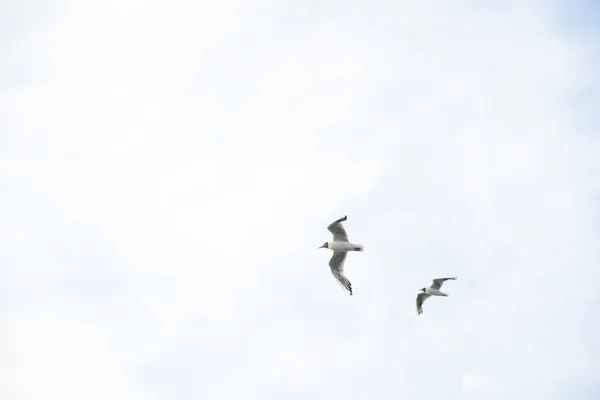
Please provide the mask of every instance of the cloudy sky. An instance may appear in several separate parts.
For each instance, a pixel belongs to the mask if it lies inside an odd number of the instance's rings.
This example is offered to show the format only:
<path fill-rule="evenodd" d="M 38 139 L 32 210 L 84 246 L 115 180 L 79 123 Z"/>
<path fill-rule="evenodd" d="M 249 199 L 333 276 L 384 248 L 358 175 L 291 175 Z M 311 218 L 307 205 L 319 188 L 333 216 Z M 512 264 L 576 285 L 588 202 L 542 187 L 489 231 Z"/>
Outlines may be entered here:
<path fill-rule="evenodd" d="M 2 0 L 0 8 L 0 399 L 13 400 L 437 399 L 588 400 L 600 398 L 600 296 L 593 285 L 600 276 L 600 116 L 600 7 L 592 2 L 518 1 L 376 1 L 368 2 L 241 0 L 218 1 L 74 0 Z M 365 251 L 348 256 L 345 269 L 355 291 L 350 297 L 335 281 L 327 265 L 331 252 L 316 248 L 331 237 L 325 226 L 342 215 L 351 240 L 365 245 Z M 444 286 L 450 297 L 429 299 L 418 317 L 414 302 L 418 289 L 440 276 L 459 276 Z"/>

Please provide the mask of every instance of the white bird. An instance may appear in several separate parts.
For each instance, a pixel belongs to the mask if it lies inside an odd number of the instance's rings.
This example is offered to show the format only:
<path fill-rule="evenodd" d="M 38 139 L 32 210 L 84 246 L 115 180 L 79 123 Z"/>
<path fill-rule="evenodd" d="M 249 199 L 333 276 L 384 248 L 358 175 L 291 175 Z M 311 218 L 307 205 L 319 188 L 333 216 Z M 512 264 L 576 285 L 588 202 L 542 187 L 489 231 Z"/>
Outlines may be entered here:
<path fill-rule="evenodd" d="M 450 277 L 446 278 L 441 278 L 433 279 L 432 285 L 428 288 L 424 288 L 420 289 L 421 293 L 418 294 L 416 299 L 417 313 L 419 315 L 423 313 L 422 304 L 423 306 L 424 301 L 432 295 L 439 296 L 443 296 L 447 298 L 448 294 L 444 293 L 439 290 L 442 286 L 445 281 L 450 280 L 456 280 L 456 277 Z"/>
<path fill-rule="evenodd" d="M 352 295 L 352 287 L 350 281 L 343 275 L 345 259 L 348 251 L 363 251 L 363 245 L 353 243 L 349 242 L 347 233 L 341 223 L 342 222 L 347 220 L 347 215 L 330 224 L 327 229 L 333 234 L 333 239 L 332 243 L 326 242 L 318 248 L 326 248 L 333 251 L 333 255 L 329 262 L 330 267 L 333 275 L 343 288 L 349 291 L 350 295 Z"/>

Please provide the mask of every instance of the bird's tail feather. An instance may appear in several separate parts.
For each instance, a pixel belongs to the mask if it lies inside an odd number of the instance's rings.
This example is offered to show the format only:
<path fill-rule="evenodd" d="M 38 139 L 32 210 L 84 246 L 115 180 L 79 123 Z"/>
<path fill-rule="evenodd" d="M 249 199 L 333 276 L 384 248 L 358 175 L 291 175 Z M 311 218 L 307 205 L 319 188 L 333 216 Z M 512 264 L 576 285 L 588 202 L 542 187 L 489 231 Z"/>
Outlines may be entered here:
<path fill-rule="evenodd" d="M 362 245 L 354 245 L 354 251 L 357 251 L 362 252 L 364 250 L 364 246 Z"/>

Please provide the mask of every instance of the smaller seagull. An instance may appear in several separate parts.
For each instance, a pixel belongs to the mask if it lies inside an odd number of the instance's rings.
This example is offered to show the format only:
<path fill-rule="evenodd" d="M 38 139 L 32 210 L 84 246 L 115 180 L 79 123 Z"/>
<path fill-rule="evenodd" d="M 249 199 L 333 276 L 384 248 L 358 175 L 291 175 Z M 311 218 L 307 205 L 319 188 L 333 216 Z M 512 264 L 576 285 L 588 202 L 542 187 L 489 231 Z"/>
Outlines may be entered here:
<path fill-rule="evenodd" d="M 448 294 L 444 293 L 439 290 L 442 286 L 445 281 L 450 280 L 456 280 L 456 277 L 450 277 L 446 278 L 441 278 L 433 279 L 432 285 L 428 288 L 424 288 L 420 289 L 421 293 L 418 294 L 416 299 L 417 313 L 419 315 L 423 313 L 422 304 L 423 306 L 424 301 L 432 295 L 439 296 L 443 296 L 447 298 Z"/>

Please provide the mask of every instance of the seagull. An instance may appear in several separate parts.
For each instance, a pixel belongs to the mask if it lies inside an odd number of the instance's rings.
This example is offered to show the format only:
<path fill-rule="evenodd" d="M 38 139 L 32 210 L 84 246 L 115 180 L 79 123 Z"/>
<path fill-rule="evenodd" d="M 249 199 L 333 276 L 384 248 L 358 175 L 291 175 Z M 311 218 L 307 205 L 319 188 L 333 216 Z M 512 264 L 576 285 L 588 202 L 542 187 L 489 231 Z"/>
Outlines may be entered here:
<path fill-rule="evenodd" d="M 333 242 L 326 242 L 318 248 L 326 248 L 333 251 L 333 255 L 329 262 L 330 267 L 333 275 L 342 287 L 349 291 L 350 295 L 352 295 L 352 286 L 349 280 L 343 275 L 344 268 L 344 264 L 346 257 L 348 251 L 363 251 L 363 245 L 351 243 L 348 239 L 347 233 L 341 223 L 342 222 L 347 220 L 347 215 L 331 223 L 327 228 L 333 235 Z"/>
<path fill-rule="evenodd" d="M 442 286 L 445 281 L 450 280 L 456 280 L 456 277 L 450 277 L 446 278 L 441 278 L 433 279 L 432 284 L 429 288 L 424 288 L 420 289 L 421 293 L 418 294 L 416 299 L 417 313 L 419 315 L 423 313 L 422 304 L 423 306 L 424 301 L 432 295 L 439 296 L 443 296 L 447 298 L 448 294 L 444 293 L 439 290 Z"/>

